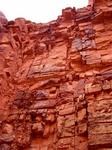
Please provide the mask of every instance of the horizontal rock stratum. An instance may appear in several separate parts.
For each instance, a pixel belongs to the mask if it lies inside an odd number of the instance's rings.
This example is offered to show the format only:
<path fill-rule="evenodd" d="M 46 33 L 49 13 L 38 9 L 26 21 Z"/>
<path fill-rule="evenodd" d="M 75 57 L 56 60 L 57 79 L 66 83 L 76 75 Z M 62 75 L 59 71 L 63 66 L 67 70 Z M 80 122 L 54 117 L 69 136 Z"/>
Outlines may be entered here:
<path fill-rule="evenodd" d="M 23 18 L 18 18 L 13 21 L 7 21 L 6 17 L 0 12 L 0 150 L 112 150 L 112 0 L 90 0 L 88 6 L 77 10 L 74 8 L 67 8 L 62 11 L 62 15 L 58 17 L 58 19 L 45 24 L 38 23 L 34 23 Z"/>

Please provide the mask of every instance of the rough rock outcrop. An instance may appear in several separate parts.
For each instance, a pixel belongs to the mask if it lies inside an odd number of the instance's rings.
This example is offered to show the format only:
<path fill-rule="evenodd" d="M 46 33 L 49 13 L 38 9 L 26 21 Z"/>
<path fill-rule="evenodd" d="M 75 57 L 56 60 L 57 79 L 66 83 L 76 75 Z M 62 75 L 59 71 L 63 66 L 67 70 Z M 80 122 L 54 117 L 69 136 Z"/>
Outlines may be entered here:
<path fill-rule="evenodd" d="M 9 21 L 7 25 L 3 26 L 3 29 L 0 33 L 0 150 L 112 150 L 112 69 L 112 8 L 112 4 L 111 0 L 91 0 L 86 8 L 82 8 L 77 10 L 71 8 L 67 8 L 62 11 L 62 15 L 55 21 L 50 22 L 46 24 L 37 24 L 19 17 L 14 21 Z"/>

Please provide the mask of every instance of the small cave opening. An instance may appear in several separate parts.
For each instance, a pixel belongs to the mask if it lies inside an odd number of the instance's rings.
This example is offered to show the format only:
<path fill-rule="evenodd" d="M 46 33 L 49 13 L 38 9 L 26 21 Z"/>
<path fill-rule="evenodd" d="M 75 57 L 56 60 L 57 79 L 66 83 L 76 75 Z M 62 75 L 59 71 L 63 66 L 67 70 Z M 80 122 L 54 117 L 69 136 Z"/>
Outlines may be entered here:
<path fill-rule="evenodd" d="M 7 70 L 6 75 L 8 78 L 11 76 L 9 72 Z"/>

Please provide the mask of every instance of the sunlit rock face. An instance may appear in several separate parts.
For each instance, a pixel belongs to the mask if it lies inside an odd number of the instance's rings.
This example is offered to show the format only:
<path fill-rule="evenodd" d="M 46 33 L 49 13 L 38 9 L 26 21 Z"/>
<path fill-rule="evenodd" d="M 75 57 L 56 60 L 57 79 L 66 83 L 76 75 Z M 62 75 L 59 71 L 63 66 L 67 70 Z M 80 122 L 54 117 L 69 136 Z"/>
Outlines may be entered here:
<path fill-rule="evenodd" d="M 102 0 L 90 1 L 89 6 L 77 10 L 69 8 L 64 9 L 61 16 L 55 21 L 50 22 L 46 24 L 37 24 L 19 17 L 14 21 L 10 21 L 5 28 L 0 35 L 0 150 L 112 150 L 112 44 L 112 7 L 111 0 Z"/>

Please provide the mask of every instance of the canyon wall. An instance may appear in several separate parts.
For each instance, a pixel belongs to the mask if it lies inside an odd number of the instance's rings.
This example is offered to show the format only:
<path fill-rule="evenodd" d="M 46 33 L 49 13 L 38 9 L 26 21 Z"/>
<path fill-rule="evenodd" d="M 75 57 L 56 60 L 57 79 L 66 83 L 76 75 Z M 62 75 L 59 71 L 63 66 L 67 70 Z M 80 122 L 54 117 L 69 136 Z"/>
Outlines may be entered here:
<path fill-rule="evenodd" d="M 38 23 L 34 23 L 23 18 L 18 18 L 13 21 L 8 21 L 2 13 L 0 13 L 0 84 L 0 150 L 112 150 L 112 18 L 112 4 L 111 0 L 90 0 L 87 7 L 76 10 L 73 8 L 67 8 L 62 11 L 62 15 L 55 20 L 45 24 Z"/>

